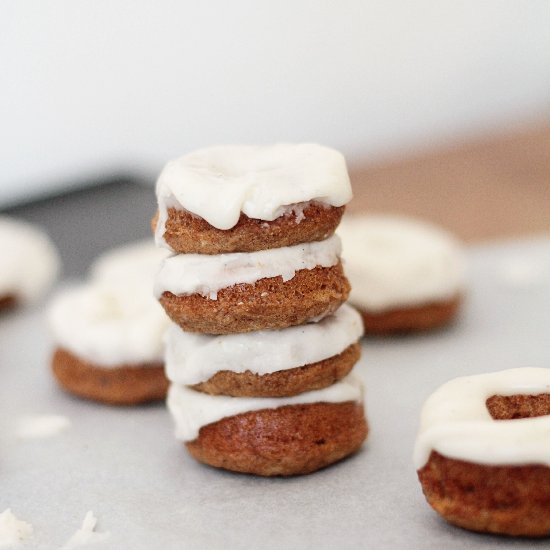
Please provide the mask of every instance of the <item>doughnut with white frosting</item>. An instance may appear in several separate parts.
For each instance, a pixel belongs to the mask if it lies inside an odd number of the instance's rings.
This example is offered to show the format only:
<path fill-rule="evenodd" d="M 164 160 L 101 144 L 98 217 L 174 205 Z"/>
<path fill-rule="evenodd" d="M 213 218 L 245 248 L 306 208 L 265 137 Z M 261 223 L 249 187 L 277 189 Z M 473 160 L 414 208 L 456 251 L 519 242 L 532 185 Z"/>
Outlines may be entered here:
<path fill-rule="evenodd" d="M 0 254 L 2 258 L 0 273 L 0 303 L 28 303 L 38 300 L 49 290 L 56 279 L 60 269 L 60 257 L 54 244 L 42 230 L 35 226 L 21 220 L 0 215 Z"/>
<path fill-rule="evenodd" d="M 170 318 L 184 330 L 209 334 L 225 334 L 285 328 L 330 315 L 348 298 L 349 286 L 339 259 L 340 243 L 339 237 L 333 236 L 324 241 L 305 243 L 293 246 L 247 253 L 235 253 L 219 255 L 177 255 L 167 258 L 162 264 L 156 278 L 155 293 Z"/>
<path fill-rule="evenodd" d="M 550 535 L 550 413 L 550 369 L 536 368 L 519 368 L 493 373 L 457 378 L 443 385 L 428 398 L 422 410 L 420 427 L 415 446 L 414 460 L 425 495 L 431 506 L 450 522 L 472 530 L 526 536 Z"/>
<path fill-rule="evenodd" d="M 177 438 L 183 441 L 191 441 L 197 437 L 202 427 L 216 422 L 224 418 L 262 409 L 274 409 L 290 405 L 300 405 L 320 402 L 337 403 L 348 401 L 361 402 L 363 398 L 363 387 L 359 378 L 355 375 L 350 374 L 339 382 L 323 389 L 285 398 L 249 398 L 222 396 L 213 396 L 198 392 L 178 384 L 171 384 L 168 395 L 167 404 L 175 423 L 175 433 Z"/>
<path fill-rule="evenodd" d="M 173 323 L 167 332 L 165 361 L 167 378 L 178 384 L 193 385 L 208 380 L 219 372 L 228 371 L 235 373 L 243 373 L 247 372 L 262 375 L 293 369 L 316 363 L 341 354 L 347 348 L 358 341 L 362 334 L 362 323 L 360 315 L 348 305 L 343 305 L 332 315 L 316 323 L 311 323 L 279 330 L 215 336 L 185 332 Z"/>
<path fill-rule="evenodd" d="M 342 380 L 326 388 L 286 398 L 248 398 L 207 395 L 178 385 L 172 385 L 169 391 L 168 406 L 176 425 L 176 437 L 184 442 L 193 458 L 210 465 L 230 470 L 268 476 L 306 474 L 333 463 L 357 451 L 366 437 L 368 431 L 362 403 L 363 393 L 361 382 L 351 374 Z"/>
<path fill-rule="evenodd" d="M 351 187 L 344 157 L 337 151 L 317 144 L 280 144 L 269 146 L 220 146 L 198 150 L 168 163 L 160 174 L 156 186 L 156 190 L 159 206 L 159 218 L 156 231 L 156 242 L 162 244 L 168 208 L 183 209 L 205 220 L 216 229 L 227 230 L 236 225 L 242 212 L 249 218 L 271 221 L 283 215 L 299 203 L 314 201 L 337 207 L 344 205 L 351 199 Z"/>
<path fill-rule="evenodd" d="M 337 231 L 342 240 L 346 272 L 352 285 L 350 300 L 364 315 L 366 332 L 389 332 L 427 329 L 445 323 L 455 315 L 465 284 L 464 258 L 459 242 L 446 231 L 427 223 L 399 216 L 374 215 L 346 216 Z"/>
<path fill-rule="evenodd" d="M 150 238 L 111 249 L 99 256 L 92 264 L 90 268 L 91 279 L 104 284 L 139 284 L 145 286 L 144 292 L 151 295 L 153 301 L 152 290 L 155 276 L 161 262 L 170 254 L 164 249 L 160 249 L 153 244 Z"/>
<path fill-rule="evenodd" d="M 219 290 L 239 284 L 253 284 L 262 279 L 281 276 L 284 282 L 291 280 L 297 271 L 305 269 L 310 270 L 316 267 L 332 267 L 340 262 L 341 240 L 335 235 L 326 240 L 301 244 L 290 247 L 285 247 L 246 253 L 237 253 L 214 255 L 184 254 L 172 255 L 162 262 L 155 281 L 155 294 L 159 299 L 165 291 L 179 296 L 184 295 L 198 294 L 215 301 Z"/>
<path fill-rule="evenodd" d="M 164 398 L 167 390 L 167 382 L 163 370 L 163 335 L 170 322 L 152 292 L 154 275 L 159 261 L 166 256 L 166 251 L 156 250 L 151 243 L 142 242 L 124 246 L 108 252 L 97 259 L 92 266 L 90 283 L 65 289 L 52 299 L 48 314 L 49 324 L 56 347 L 52 362 L 52 369 L 57 380 L 64 389 L 79 396 L 113 404 L 134 404 Z"/>
<path fill-rule="evenodd" d="M 56 344 L 91 363 L 104 368 L 116 368 L 121 365 L 139 365 L 144 363 L 161 362 L 163 355 L 162 336 L 168 325 L 168 320 L 163 310 L 150 296 L 133 292 L 136 287 L 130 286 L 107 287 L 96 283 L 90 283 L 60 291 L 52 300 L 49 310 L 48 318 L 53 338 Z"/>

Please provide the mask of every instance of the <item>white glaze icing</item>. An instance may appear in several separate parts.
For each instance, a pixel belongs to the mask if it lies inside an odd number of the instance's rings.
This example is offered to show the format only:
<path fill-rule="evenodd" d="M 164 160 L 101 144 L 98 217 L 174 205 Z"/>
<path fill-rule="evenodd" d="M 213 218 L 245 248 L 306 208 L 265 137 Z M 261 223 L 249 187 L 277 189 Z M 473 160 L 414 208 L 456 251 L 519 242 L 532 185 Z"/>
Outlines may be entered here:
<path fill-rule="evenodd" d="M 160 297 L 164 291 L 168 291 L 176 295 L 187 295 L 197 293 L 215 300 L 219 290 L 241 283 L 251 284 L 263 278 L 282 276 L 284 282 L 292 279 L 298 270 L 315 268 L 316 266 L 329 267 L 338 264 L 341 250 L 341 241 L 334 235 L 323 241 L 305 243 L 289 247 L 284 247 L 247 253 L 234 253 L 215 255 L 181 254 L 171 256 L 163 261 L 155 280 L 155 296 Z"/>
<path fill-rule="evenodd" d="M 59 415 L 28 415 L 17 420 L 16 427 L 16 436 L 23 439 L 32 438 L 45 438 L 54 436 L 69 428 L 71 423 L 67 417 Z"/>
<path fill-rule="evenodd" d="M 342 206 L 351 200 L 352 193 L 344 156 L 336 150 L 314 144 L 299 144 L 279 144 L 268 146 L 220 146 L 198 150 L 168 163 L 161 172 L 156 187 L 159 210 L 159 219 L 155 237 L 158 245 L 167 246 L 163 238 L 168 208 L 184 209 L 204 219 L 214 227 L 226 230 L 237 224 L 241 212 L 251 218 L 271 221 L 288 212 L 288 206 L 309 201 L 317 201 L 333 206 Z"/>
<path fill-rule="evenodd" d="M 162 336 L 168 324 L 168 319 L 162 308 L 140 284 L 118 284 L 113 281 L 107 285 L 99 283 L 91 283 L 63 290 L 54 297 L 49 307 L 48 318 L 53 337 L 57 345 L 98 366 L 105 368 L 162 361 L 163 353 Z"/>
<path fill-rule="evenodd" d="M 151 239 L 147 239 L 112 249 L 99 256 L 93 263 L 90 269 L 92 280 L 106 284 L 140 284 L 147 288 L 143 290 L 151 295 L 151 299 L 154 300 L 152 293 L 153 282 L 160 263 L 170 254 L 167 250 L 156 247 Z"/>
<path fill-rule="evenodd" d="M 450 234 L 430 224 L 398 216 L 384 215 L 366 215 L 362 216 L 345 216 L 336 232 L 342 239 L 342 256 L 345 261 L 345 270 L 352 287 L 349 301 L 362 309 L 372 312 L 379 312 L 396 308 L 418 305 L 450 299 L 464 289 L 464 260 L 460 245 Z"/>
<path fill-rule="evenodd" d="M 185 332 L 172 323 L 166 334 L 166 346 L 165 361 L 167 377 L 174 383 L 191 385 L 207 380 L 220 371 L 227 370 L 241 373 L 247 371 L 261 375 L 311 364 L 339 354 L 360 338 L 363 332 L 361 316 L 349 305 L 345 304 L 332 315 L 317 323 L 311 323 L 278 330 L 216 336 Z"/>
<path fill-rule="evenodd" d="M 493 395 L 535 395 L 550 392 L 550 369 L 536 368 L 520 368 L 491 373 L 457 378 L 446 383 L 433 393 L 424 404 L 414 454 L 414 463 L 418 470 L 426 464 L 432 449 L 449 458 L 490 465 L 506 465 L 539 464 L 550 466 L 550 415 L 531 418 L 508 420 L 493 420 L 486 406 L 486 400 Z"/>
<path fill-rule="evenodd" d="M 201 427 L 218 421 L 225 418 L 251 411 L 266 409 L 274 409 L 288 405 L 305 404 L 324 402 L 336 403 L 350 401 L 361 401 L 363 397 L 363 387 L 361 382 L 355 374 L 350 374 L 342 380 L 324 389 L 307 392 L 292 397 L 276 398 L 254 398 L 219 396 L 214 396 L 198 392 L 181 385 L 172 384 L 168 392 L 167 404 L 175 423 L 175 437 L 184 441 L 192 441 L 197 437 Z"/>
<path fill-rule="evenodd" d="M 0 548 L 13 548 L 19 545 L 21 541 L 26 539 L 32 535 L 33 531 L 33 526 L 29 523 L 19 520 L 12 512 L 9 508 L 0 513 Z"/>
<path fill-rule="evenodd" d="M 0 216 L 0 254 L 1 258 L 0 281 L 0 295 L 14 295 L 23 302 L 31 302 L 37 300 L 47 292 L 55 281 L 60 269 L 60 260 L 58 252 L 51 240 L 40 228 L 18 219 Z"/>
<path fill-rule="evenodd" d="M 79 548 L 91 546 L 104 541 L 110 536 L 110 532 L 96 532 L 95 529 L 97 525 L 97 519 L 92 511 L 88 511 L 83 521 L 82 525 L 60 549 L 61 550 L 71 550 Z"/>

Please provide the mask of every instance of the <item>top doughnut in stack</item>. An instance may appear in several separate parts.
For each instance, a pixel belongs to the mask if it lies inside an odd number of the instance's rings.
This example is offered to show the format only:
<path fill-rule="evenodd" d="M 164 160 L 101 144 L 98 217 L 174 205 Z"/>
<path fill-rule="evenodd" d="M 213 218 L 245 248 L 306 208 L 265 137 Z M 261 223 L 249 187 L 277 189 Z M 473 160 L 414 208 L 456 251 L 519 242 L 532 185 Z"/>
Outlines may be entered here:
<path fill-rule="evenodd" d="M 287 475 L 310 472 L 331 463 L 358 449 L 366 436 L 361 384 L 349 373 L 360 355 L 361 317 L 348 306 L 341 307 L 351 290 L 340 263 L 341 244 L 334 232 L 352 193 L 343 156 L 335 150 L 311 144 L 284 144 L 265 147 L 233 146 L 203 149 L 166 164 L 157 183 L 158 212 L 153 221 L 157 244 L 176 252 L 162 263 L 155 284 L 156 295 L 174 324 L 167 336 L 166 365 L 168 376 L 173 382 L 167 402 L 176 422 L 176 432 L 196 459 L 215 466 L 262 475 Z"/>

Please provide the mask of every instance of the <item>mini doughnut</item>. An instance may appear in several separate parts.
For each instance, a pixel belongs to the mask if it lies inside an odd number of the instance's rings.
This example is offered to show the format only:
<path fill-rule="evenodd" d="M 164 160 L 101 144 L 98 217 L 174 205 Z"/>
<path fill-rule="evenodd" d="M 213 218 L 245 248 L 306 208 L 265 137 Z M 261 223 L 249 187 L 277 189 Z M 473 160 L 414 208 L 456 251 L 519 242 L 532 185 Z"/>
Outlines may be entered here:
<path fill-rule="evenodd" d="M 429 504 L 449 522 L 469 530 L 517 536 L 550 536 L 550 369 L 522 368 L 481 375 L 458 378 L 445 384 L 429 397 L 422 411 L 420 428 L 415 447 L 415 463 L 423 491 Z"/>
<path fill-rule="evenodd" d="M 30 303 L 38 300 L 49 290 L 55 281 L 60 269 L 60 259 L 57 249 L 47 235 L 39 228 L 21 220 L 0 215 L 0 253 L 2 257 L 2 266 L 0 270 L 0 310 L 9 309 L 20 303 Z"/>
<path fill-rule="evenodd" d="M 286 476 L 310 473 L 335 462 L 357 451 L 365 439 L 368 431 L 362 403 L 362 385 L 355 377 L 349 375 L 342 380 L 326 388 L 286 398 L 240 398 L 208 395 L 179 385 L 172 385 L 169 391 L 168 405 L 176 424 L 176 437 L 183 441 L 191 454 L 196 460 L 219 468 L 265 476 Z"/>
<path fill-rule="evenodd" d="M 59 385 L 68 392 L 82 398 L 113 405 L 135 405 L 151 401 L 163 400 L 166 396 L 168 388 L 168 382 L 164 374 L 162 361 L 129 365 L 121 364 L 113 368 L 105 368 L 89 362 L 61 348 L 56 348 L 52 360 L 52 371 Z"/>
<path fill-rule="evenodd" d="M 165 398 L 168 383 L 163 372 L 163 355 L 162 336 L 168 324 L 168 320 L 162 309 L 150 294 L 143 292 L 143 286 L 139 283 L 126 285 L 92 282 L 87 284 L 63 290 L 54 297 L 50 306 L 48 318 L 55 345 L 52 363 L 53 373 L 61 387 L 78 396 L 112 404 L 128 405 Z"/>
<path fill-rule="evenodd" d="M 223 334 L 271 329 L 282 329 L 326 316 L 334 312 L 348 297 L 349 284 L 343 272 L 339 258 L 340 244 L 338 237 L 333 236 L 323 241 L 249 253 L 235 253 L 211 256 L 207 255 L 178 255 L 167 258 L 162 264 L 156 278 L 155 293 L 170 318 L 186 331 L 213 334 Z"/>
<path fill-rule="evenodd" d="M 165 336 L 166 347 L 165 360 L 167 377 L 174 383 L 188 385 L 199 391 L 215 395 L 221 394 L 237 397 L 286 397 L 328 386 L 346 376 L 360 357 L 360 347 L 357 342 L 362 334 L 361 316 L 349 305 L 344 305 L 332 315 L 318 322 L 274 331 L 262 331 L 215 336 L 185 332 L 173 323 Z"/>
<path fill-rule="evenodd" d="M 333 207 L 320 203 L 309 202 L 289 206 L 285 213 L 272 221 L 251 218 L 241 213 L 239 220 L 235 226 L 226 230 L 217 229 L 201 218 L 184 210 L 168 208 L 163 239 L 170 249 L 178 253 L 217 254 L 236 252 L 249 252 L 295 245 L 305 242 L 324 240 L 333 234 L 341 219 L 344 212 L 344 207 Z M 151 222 L 154 233 L 158 222 L 158 211 Z"/>
<path fill-rule="evenodd" d="M 459 243 L 445 231 L 426 223 L 398 216 L 382 215 L 346 216 L 337 232 L 343 243 L 343 256 L 346 263 L 346 271 L 352 286 L 350 301 L 362 312 L 366 333 L 386 334 L 429 330 L 443 325 L 455 318 L 460 307 L 464 290 L 464 260 Z"/>
<path fill-rule="evenodd" d="M 90 268 L 90 276 L 93 281 L 110 286 L 117 285 L 125 286 L 129 284 L 143 286 L 143 292 L 152 297 L 152 288 L 159 265 L 170 253 L 166 250 L 155 246 L 150 239 L 146 239 L 110 249 L 99 256 L 92 264 Z"/>
<path fill-rule="evenodd" d="M 315 144 L 280 144 L 269 146 L 235 146 L 213 147 L 196 151 L 168 163 L 159 176 L 156 187 L 159 210 L 153 224 L 157 244 L 180 253 L 217 254 L 231 252 L 248 252 L 293 245 L 327 238 L 333 233 L 343 213 L 343 207 L 351 198 L 351 187 L 344 157 L 335 150 Z"/>

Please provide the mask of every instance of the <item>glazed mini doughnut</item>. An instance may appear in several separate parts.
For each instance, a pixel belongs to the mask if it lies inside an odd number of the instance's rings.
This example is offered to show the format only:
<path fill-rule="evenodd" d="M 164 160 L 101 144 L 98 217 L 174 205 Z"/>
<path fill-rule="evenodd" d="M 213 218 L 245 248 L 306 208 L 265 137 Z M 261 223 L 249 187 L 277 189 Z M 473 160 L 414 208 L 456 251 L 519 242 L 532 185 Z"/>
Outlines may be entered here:
<path fill-rule="evenodd" d="M 157 244 L 179 253 L 218 254 L 237 252 L 249 252 L 291 246 L 305 242 L 324 240 L 332 235 L 342 216 L 345 204 L 351 199 L 351 187 L 344 157 L 335 150 L 315 144 L 280 144 L 269 146 L 229 146 L 201 149 L 168 163 L 160 174 L 156 187 L 159 209 L 152 223 Z"/>
<path fill-rule="evenodd" d="M 256 398 L 213 396 L 175 384 L 170 387 L 167 403 L 175 422 L 177 438 L 183 441 L 191 454 L 198 461 L 220 468 L 265 476 L 285 476 L 310 473 L 339 460 L 357 451 L 367 436 L 367 429 L 362 402 L 362 385 L 356 377 L 349 375 L 340 381 L 324 389 L 303 393 L 297 396 L 280 398 Z"/>
<path fill-rule="evenodd" d="M 56 347 L 52 360 L 53 374 L 62 388 L 77 396 L 110 404 L 127 405 L 163 399 L 166 394 L 168 383 L 164 375 L 162 336 L 168 324 L 168 320 L 162 309 L 150 295 L 139 292 L 140 286 L 107 285 L 96 282 L 61 291 L 52 301 L 49 311 L 49 323 Z"/>
<path fill-rule="evenodd" d="M 521 368 L 455 379 L 445 384 L 429 397 L 422 411 L 420 428 L 415 447 L 414 460 L 423 491 L 429 504 L 449 522 L 469 530 L 519 536 L 550 536 L 550 369 L 532 368 Z"/>
<path fill-rule="evenodd" d="M 10 308 L 19 303 L 30 303 L 39 299 L 50 289 L 57 277 L 60 267 L 60 259 L 56 248 L 47 235 L 39 228 L 21 220 L 0 216 L 0 253 L 2 257 L 2 266 L 0 270 L 0 309 Z"/>
<path fill-rule="evenodd" d="M 323 241 L 247 253 L 237 253 L 214 255 L 181 254 L 169 257 L 162 263 L 155 281 L 155 294 L 171 319 L 186 331 L 213 334 L 223 334 L 285 328 L 330 315 L 348 298 L 349 284 L 343 272 L 340 257 L 341 244 L 339 238 L 334 235 Z"/>
<path fill-rule="evenodd" d="M 358 341 L 362 335 L 362 323 L 360 315 L 348 305 L 344 305 L 329 317 L 325 317 L 322 321 L 275 331 L 261 331 L 249 333 L 215 336 L 185 332 L 173 323 L 167 332 L 165 361 L 167 377 L 174 383 L 190 386 L 205 393 L 238 397 L 285 397 L 326 387 L 346 376 L 360 357 L 360 348 Z"/>
<path fill-rule="evenodd" d="M 342 239 L 346 271 L 352 286 L 350 301 L 362 312 L 366 333 L 381 334 L 427 330 L 447 323 L 456 316 L 464 291 L 464 260 L 459 243 L 448 233 L 427 223 L 398 216 L 382 215 L 346 216 L 338 229 L 338 234 Z"/>
<path fill-rule="evenodd" d="M 149 239 L 113 248 L 105 252 L 94 261 L 90 268 L 90 275 L 93 280 L 108 285 L 126 285 L 130 284 L 144 287 L 144 292 L 150 296 L 153 302 L 152 289 L 154 278 L 160 264 L 170 253 L 166 250 L 155 246 Z"/>

